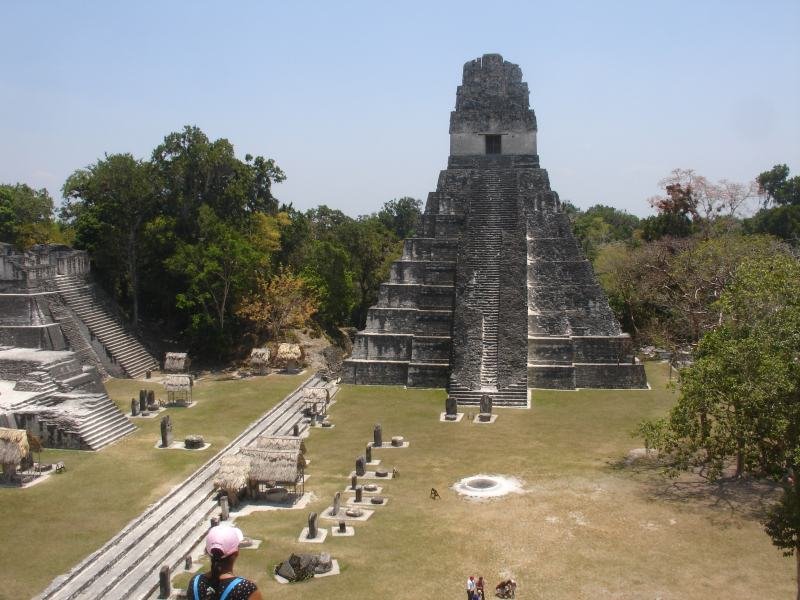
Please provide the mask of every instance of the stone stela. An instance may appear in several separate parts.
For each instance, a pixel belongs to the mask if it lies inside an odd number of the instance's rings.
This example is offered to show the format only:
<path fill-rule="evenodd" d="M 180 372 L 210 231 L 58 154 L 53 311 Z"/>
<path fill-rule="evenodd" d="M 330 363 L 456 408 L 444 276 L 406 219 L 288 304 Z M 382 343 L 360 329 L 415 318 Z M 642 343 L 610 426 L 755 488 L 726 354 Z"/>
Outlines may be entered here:
<path fill-rule="evenodd" d="M 437 190 L 429 195 L 417 237 L 405 240 L 403 256 L 392 264 L 389 282 L 382 283 L 377 304 L 369 309 L 366 328 L 357 334 L 351 358 L 344 363 L 343 380 L 348 383 L 405 385 L 411 387 L 448 387 L 449 395 L 460 404 L 478 405 L 485 394 L 498 406 L 527 406 L 528 388 L 647 388 L 644 367 L 634 357 L 630 337 L 622 332 L 590 265 L 575 238 L 556 192 L 551 190 L 547 171 L 540 167 L 536 141 L 537 123 L 520 67 L 493 53 L 466 63 L 450 121 L 450 153 L 447 168 L 440 173 Z"/>

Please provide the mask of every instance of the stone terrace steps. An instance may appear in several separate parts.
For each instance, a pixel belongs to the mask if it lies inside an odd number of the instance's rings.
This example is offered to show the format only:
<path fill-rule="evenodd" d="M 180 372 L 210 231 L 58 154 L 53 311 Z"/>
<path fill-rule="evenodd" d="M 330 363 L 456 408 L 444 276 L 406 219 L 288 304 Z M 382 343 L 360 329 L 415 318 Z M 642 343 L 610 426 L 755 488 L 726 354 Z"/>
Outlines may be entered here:
<path fill-rule="evenodd" d="M 136 430 L 136 426 L 123 414 L 106 394 L 101 394 L 96 402 L 91 405 L 91 414 L 80 422 L 79 433 L 86 444 L 93 450 L 98 450 L 116 441 L 122 437 Z"/>
<path fill-rule="evenodd" d="M 519 218 L 516 206 L 516 177 L 496 170 L 487 170 L 480 173 L 481 186 L 473 192 L 470 201 L 470 213 L 468 227 L 468 242 L 466 256 L 469 265 L 476 274 L 477 284 L 471 295 L 473 305 L 481 311 L 483 316 L 482 347 L 480 382 L 482 388 L 493 388 L 497 382 L 498 358 L 498 326 L 500 303 L 500 274 L 502 266 L 502 235 L 516 226 Z"/>
<path fill-rule="evenodd" d="M 114 361 L 118 363 L 128 376 L 134 378 L 143 375 L 147 370 L 159 368 L 158 362 L 120 322 L 110 314 L 103 304 L 93 294 L 91 285 L 75 277 L 62 275 L 55 278 L 56 289 L 69 307 L 77 315 L 108 351 Z"/>
<path fill-rule="evenodd" d="M 94 366 L 98 371 L 102 377 L 108 376 L 106 369 L 82 334 L 80 332 L 78 326 L 69 310 L 64 307 L 59 300 L 49 300 L 49 309 L 53 317 L 59 325 L 69 345 L 70 350 L 74 352 L 82 364 L 86 364 Z"/>
<path fill-rule="evenodd" d="M 158 571 L 165 563 L 174 571 L 183 562 L 183 558 L 208 530 L 208 518 L 218 508 L 212 483 L 221 457 L 237 452 L 239 447 L 248 444 L 261 434 L 284 435 L 290 434 L 295 423 L 300 422 L 304 399 L 301 388 L 325 386 L 333 389 L 333 395 L 339 390 L 333 385 L 324 383 L 317 375 L 306 381 L 280 403 L 271 409 L 192 475 L 130 523 L 111 540 L 65 575 L 54 580 L 38 599 L 52 600 L 111 598 L 139 599 L 150 598 L 158 587 Z"/>
<path fill-rule="evenodd" d="M 514 384 L 502 390 L 474 390 L 451 383 L 448 392 L 450 396 L 455 398 L 458 404 L 462 405 L 475 406 L 480 405 L 480 400 L 483 395 L 488 395 L 492 397 L 493 404 L 497 406 L 514 407 L 526 407 L 528 403 L 528 397 L 527 382 L 522 384 Z"/>

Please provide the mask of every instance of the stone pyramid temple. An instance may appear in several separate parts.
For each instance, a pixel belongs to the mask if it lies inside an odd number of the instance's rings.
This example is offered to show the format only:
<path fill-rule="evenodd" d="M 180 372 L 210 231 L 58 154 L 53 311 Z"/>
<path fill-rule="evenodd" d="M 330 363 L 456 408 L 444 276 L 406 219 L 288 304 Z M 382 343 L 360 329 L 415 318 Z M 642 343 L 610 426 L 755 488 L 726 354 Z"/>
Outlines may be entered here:
<path fill-rule="evenodd" d="M 393 384 L 414 387 L 445 387 L 461 404 L 476 404 L 487 393 L 497 405 L 526 406 L 529 388 L 642 388 L 647 386 L 643 365 L 634 357 L 630 337 L 622 332 L 590 265 L 575 238 L 556 193 L 551 190 L 547 171 L 540 168 L 536 144 L 537 123 L 520 67 L 493 53 L 465 64 L 450 122 L 450 153 L 447 169 L 440 173 L 436 192 L 429 193 L 418 236 L 405 241 L 403 256 L 392 265 L 389 281 L 381 286 L 378 304 L 370 308 L 365 329 L 357 334 L 351 358 L 345 364 L 343 381 L 358 384 Z"/>

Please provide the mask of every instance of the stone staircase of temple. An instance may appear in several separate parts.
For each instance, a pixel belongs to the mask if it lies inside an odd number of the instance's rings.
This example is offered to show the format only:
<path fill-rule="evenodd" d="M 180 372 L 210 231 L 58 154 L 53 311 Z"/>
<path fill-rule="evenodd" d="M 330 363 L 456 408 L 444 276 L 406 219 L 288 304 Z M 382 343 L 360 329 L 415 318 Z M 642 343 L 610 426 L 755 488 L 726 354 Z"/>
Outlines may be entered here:
<path fill-rule="evenodd" d="M 80 332 L 79 327 L 75 320 L 75 318 L 60 300 L 49 300 L 49 309 L 53 318 L 59 325 L 63 334 L 69 345 L 69 349 L 75 353 L 82 364 L 86 364 L 94 366 L 103 377 L 107 377 L 108 373 L 90 345 Z"/>
<path fill-rule="evenodd" d="M 528 393 L 527 382 L 512 384 L 501 390 L 479 390 L 471 389 L 455 383 L 451 382 L 447 390 L 449 395 L 456 398 L 458 405 L 479 406 L 482 395 L 487 394 L 491 396 L 494 406 L 513 407 L 526 407 L 528 404 Z"/>
<path fill-rule="evenodd" d="M 65 433 L 77 434 L 81 438 L 82 449 L 98 450 L 135 431 L 136 427 L 121 411 L 106 393 L 71 392 L 50 394 L 45 397 L 40 397 L 36 404 L 40 411 L 40 419 L 45 425 L 52 424 L 57 428 L 63 426 L 64 421 L 58 417 L 62 414 L 69 414 L 60 406 L 69 404 L 81 406 L 72 419 L 74 423 Z M 48 408 L 54 412 L 48 414 Z"/>
<path fill-rule="evenodd" d="M 89 413 L 80 421 L 79 433 L 87 445 L 93 450 L 97 450 L 136 430 L 136 426 L 122 413 L 108 396 L 104 394 L 97 394 L 95 398 L 84 402 L 83 406 L 87 408 Z"/>
<path fill-rule="evenodd" d="M 518 213 L 516 203 L 517 188 L 515 172 L 493 169 L 477 171 L 479 182 L 470 196 L 470 212 L 466 235 L 467 244 L 464 258 L 474 273 L 475 281 L 469 300 L 471 305 L 482 313 L 482 328 L 480 378 L 480 390 L 470 389 L 451 378 L 449 392 L 460 404 L 478 404 L 482 395 L 489 394 L 496 405 L 515 406 L 525 406 L 527 402 L 527 382 L 516 384 L 498 390 L 499 315 L 501 306 L 500 274 L 503 267 L 503 233 L 513 231 L 518 225 Z"/>
<path fill-rule="evenodd" d="M 54 278 L 55 288 L 68 307 L 74 312 L 104 347 L 113 362 L 117 363 L 128 376 L 134 378 L 141 376 L 148 370 L 158 368 L 158 362 L 106 307 L 93 293 L 91 284 L 77 277 L 66 275 L 61 275 Z"/>

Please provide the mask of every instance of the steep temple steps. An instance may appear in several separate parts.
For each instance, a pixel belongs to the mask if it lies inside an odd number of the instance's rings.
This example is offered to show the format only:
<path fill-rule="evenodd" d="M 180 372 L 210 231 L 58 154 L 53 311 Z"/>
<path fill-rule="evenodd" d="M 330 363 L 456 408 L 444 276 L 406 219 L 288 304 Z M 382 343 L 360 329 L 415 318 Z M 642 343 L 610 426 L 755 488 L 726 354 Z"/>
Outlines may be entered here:
<path fill-rule="evenodd" d="M 479 404 L 481 396 L 485 394 L 492 396 L 494 403 L 501 406 L 527 406 L 527 381 L 516 383 L 498 390 L 498 325 L 501 301 L 500 275 L 503 264 L 503 234 L 514 230 L 520 219 L 517 204 L 517 180 L 515 171 L 496 169 L 487 169 L 476 172 L 477 182 L 469 197 L 469 213 L 466 236 L 466 260 L 475 275 L 476 284 L 471 294 L 471 304 L 481 312 L 483 318 L 480 375 L 480 390 L 468 388 L 451 378 L 449 393 L 461 404 Z"/>
<path fill-rule="evenodd" d="M 124 326 L 124 325 L 107 310 L 102 301 L 98 299 L 92 289 L 92 285 L 77 277 L 68 275 L 55 276 L 55 288 L 68 307 L 76 314 L 107 351 L 113 362 L 117 363 L 128 377 L 135 378 L 141 376 L 148 370 L 159 368 L 158 362 Z M 59 314 L 57 310 L 54 316 L 59 322 L 69 320 L 65 312 Z M 70 327 L 65 330 L 70 342 L 74 346 L 72 338 L 77 332 L 70 333 Z M 86 353 L 87 349 L 79 346 L 76 351 Z M 93 359 L 92 364 L 98 362 Z"/>

